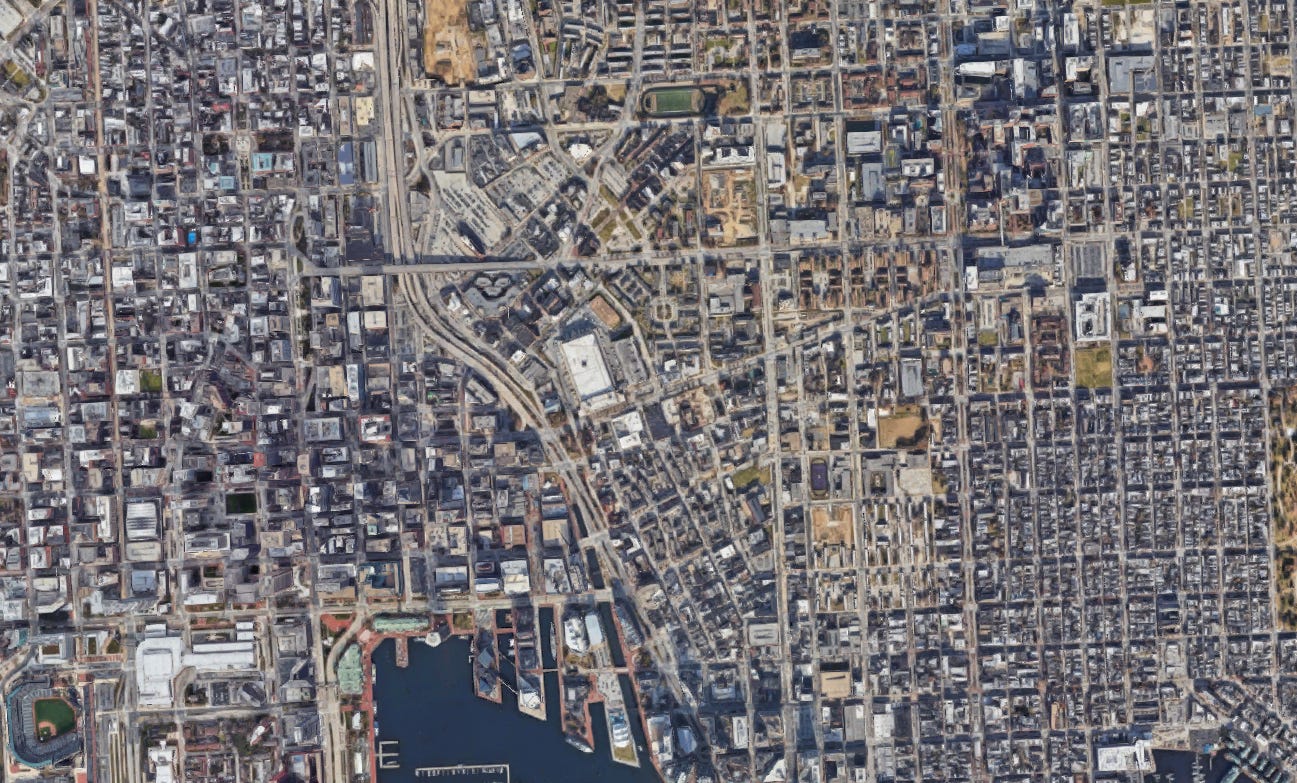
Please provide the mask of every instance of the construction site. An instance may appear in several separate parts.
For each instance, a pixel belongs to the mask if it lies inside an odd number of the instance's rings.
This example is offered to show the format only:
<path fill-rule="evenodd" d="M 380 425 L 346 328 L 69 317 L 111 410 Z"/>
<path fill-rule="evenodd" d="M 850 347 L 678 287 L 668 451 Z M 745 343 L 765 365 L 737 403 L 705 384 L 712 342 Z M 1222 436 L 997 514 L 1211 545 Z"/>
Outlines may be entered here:
<path fill-rule="evenodd" d="M 704 173 L 704 202 L 707 218 L 707 238 L 710 245 L 726 247 L 755 243 L 757 239 L 756 187 L 753 172 L 749 167 L 708 171 Z"/>
<path fill-rule="evenodd" d="M 461 85 L 473 80 L 476 75 L 473 54 L 474 48 L 473 37 L 469 27 L 466 0 L 426 0 L 423 51 L 423 63 L 425 71 L 430 77 L 436 78 L 449 85 Z"/>

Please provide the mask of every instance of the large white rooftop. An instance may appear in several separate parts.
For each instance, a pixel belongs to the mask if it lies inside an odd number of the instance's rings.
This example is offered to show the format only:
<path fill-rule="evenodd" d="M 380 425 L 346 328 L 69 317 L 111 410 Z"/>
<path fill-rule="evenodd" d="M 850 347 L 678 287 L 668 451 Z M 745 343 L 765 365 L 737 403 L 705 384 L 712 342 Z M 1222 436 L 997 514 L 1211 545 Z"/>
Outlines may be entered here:
<path fill-rule="evenodd" d="M 578 394 L 582 400 L 589 400 L 612 391 L 612 381 L 602 352 L 593 334 L 586 334 L 563 343 L 561 347 L 566 365 Z"/>
<path fill-rule="evenodd" d="M 138 701 L 140 707 L 169 707 L 174 705 L 173 681 L 183 668 L 192 668 L 201 673 L 252 669 L 256 667 L 255 645 L 250 641 L 199 643 L 190 651 L 185 651 L 183 639 L 178 636 L 151 636 L 142 640 L 137 648 L 135 658 Z"/>

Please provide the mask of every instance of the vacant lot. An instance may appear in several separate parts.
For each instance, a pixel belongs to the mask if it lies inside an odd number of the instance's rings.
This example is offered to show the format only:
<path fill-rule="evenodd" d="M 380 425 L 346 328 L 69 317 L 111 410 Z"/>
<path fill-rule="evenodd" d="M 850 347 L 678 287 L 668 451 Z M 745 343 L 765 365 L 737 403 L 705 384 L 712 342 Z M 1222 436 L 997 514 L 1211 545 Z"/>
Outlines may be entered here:
<path fill-rule="evenodd" d="M 718 113 L 723 116 L 730 116 L 748 114 L 751 110 L 750 96 L 747 84 L 741 80 L 727 80 L 719 85 L 721 96 L 717 109 Z"/>
<path fill-rule="evenodd" d="M 756 187 L 752 171 L 748 167 L 707 172 L 703 180 L 704 190 L 704 206 L 709 217 L 718 223 L 708 236 L 710 243 L 726 247 L 749 243 L 757 240 Z"/>
<path fill-rule="evenodd" d="M 426 19 L 424 37 L 423 59 L 425 72 L 455 86 L 470 81 L 476 76 L 473 60 L 473 47 L 468 26 L 465 0 L 426 0 Z"/>
<path fill-rule="evenodd" d="M 854 534 L 850 506 L 835 506 L 831 508 L 815 507 L 811 510 L 812 535 L 814 543 L 818 545 L 843 546 L 854 550 Z"/>
<path fill-rule="evenodd" d="M 1270 477 L 1272 490 L 1271 513 L 1273 528 L 1274 560 L 1273 575 L 1278 604 L 1279 624 L 1286 629 L 1297 628 L 1297 586 L 1294 582 L 1294 576 L 1297 572 L 1297 389 L 1291 388 L 1271 391 L 1269 398 L 1270 430 Z"/>
<path fill-rule="evenodd" d="M 769 480 L 769 470 L 755 464 L 737 471 L 732 474 L 731 479 L 736 490 L 742 490 L 749 486 L 755 482 L 767 483 Z"/>
<path fill-rule="evenodd" d="M 1112 360 L 1111 347 L 1107 345 L 1100 345 L 1076 349 L 1076 386 L 1088 388 L 1104 388 L 1112 386 L 1113 365 Z"/>
<path fill-rule="evenodd" d="M 152 370 L 142 370 L 140 373 L 140 387 L 143 392 L 157 393 L 161 392 L 163 388 L 163 378 L 161 372 Z"/>
<path fill-rule="evenodd" d="M 925 418 L 920 407 L 912 406 L 898 406 L 891 415 L 880 417 L 878 421 L 879 448 L 912 448 L 926 433 Z"/>

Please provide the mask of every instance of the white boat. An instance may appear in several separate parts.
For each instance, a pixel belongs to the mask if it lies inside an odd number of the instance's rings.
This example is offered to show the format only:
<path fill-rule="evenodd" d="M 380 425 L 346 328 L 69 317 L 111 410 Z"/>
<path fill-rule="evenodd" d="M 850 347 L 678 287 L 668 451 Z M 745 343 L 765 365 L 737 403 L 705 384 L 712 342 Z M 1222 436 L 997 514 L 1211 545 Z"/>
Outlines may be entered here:
<path fill-rule="evenodd" d="M 628 747 L 631 743 L 631 730 L 626 715 L 620 712 L 616 712 L 609 715 L 609 721 L 612 739 L 613 744 L 618 747 Z"/>

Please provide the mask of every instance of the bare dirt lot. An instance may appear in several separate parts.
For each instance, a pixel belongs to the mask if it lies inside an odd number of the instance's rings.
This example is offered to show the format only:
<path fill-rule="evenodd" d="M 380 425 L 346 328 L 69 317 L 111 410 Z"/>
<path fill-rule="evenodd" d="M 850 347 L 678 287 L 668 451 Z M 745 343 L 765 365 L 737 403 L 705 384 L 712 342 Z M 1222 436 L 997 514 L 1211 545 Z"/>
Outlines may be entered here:
<path fill-rule="evenodd" d="M 449 84 L 461 84 L 474 79 L 473 46 L 469 30 L 465 0 L 426 0 L 426 22 L 424 36 L 423 58 L 425 71 Z"/>
<path fill-rule="evenodd" d="M 705 205 L 708 215 L 718 221 L 716 228 L 708 237 L 714 245 L 729 246 L 749 243 L 757 237 L 756 190 L 753 173 L 749 168 L 709 171 L 704 176 Z"/>
<path fill-rule="evenodd" d="M 1273 571 L 1278 602 L 1279 624 L 1286 629 L 1297 628 L 1297 583 L 1293 580 L 1297 572 L 1297 389 L 1291 387 L 1272 391 L 1269 398 L 1269 406 L 1271 434 L 1269 467 L 1272 486 L 1272 507 L 1274 554 L 1275 561 Z"/>
<path fill-rule="evenodd" d="M 878 439 L 880 448 L 910 448 L 916 445 L 922 436 L 927 437 L 924 429 L 925 419 L 920 407 L 912 405 L 901 405 L 891 415 L 878 418 Z"/>
<path fill-rule="evenodd" d="M 843 546 L 849 549 L 854 549 L 854 531 L 850 506 L 835 506 L 830 508 L 816 507 L 811 509 L 812 537 L 816 544 L 835 546 Z"/>

